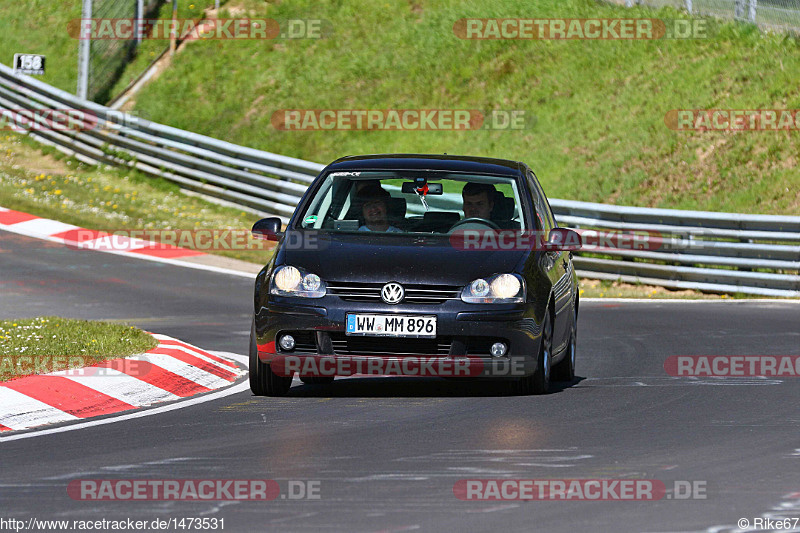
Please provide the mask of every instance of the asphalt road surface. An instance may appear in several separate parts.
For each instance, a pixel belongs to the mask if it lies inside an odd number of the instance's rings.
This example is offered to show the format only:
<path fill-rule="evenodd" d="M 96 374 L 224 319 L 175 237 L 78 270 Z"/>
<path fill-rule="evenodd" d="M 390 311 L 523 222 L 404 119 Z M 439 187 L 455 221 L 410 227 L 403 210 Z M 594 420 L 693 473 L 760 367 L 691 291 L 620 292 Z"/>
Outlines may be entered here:
<path fill-rule="evenodd" d="M 800 380 L 796 378 L 673 378 L 664 373 L 664 359 L 671 355 L 800 355 L 800 304 L 771 302 L 622 303 L 585 302 L 580 309 L 577 380 L 546 396 L 506 397 L 493 384 L 405 378 L 345 379 L 328 386 L 295 386 L 286 398 L 259 398 L 247 391 L 157 415 L 28 439 L 0 442 L 0 518 L 86 520 L 200 518 L 224 519 L 224 531 L 647 531 L 735 531 L 740 518 L 800 516 Z M 78 318 L 123 320 L 148 330 L 171 335 L 208 349 L 246 354 L 253 285 L 249 279 L 69 248 L 0 231 L 0 318 L 58 315 Z M 276 479 L 286 497 L 290 482 L 310 482 L 319 499 L 280 499 L 266 502 L 76 501 L 67 494 L 68 482 L 82 479 Z M 669 497 L 656 501 L 460 501 L 452 490 L 458 479 L 538 479 L 652 479 L 664 481 Z M 699 489 L 691 499 L 676 499 L 674 481 L 693 482 Z"/>

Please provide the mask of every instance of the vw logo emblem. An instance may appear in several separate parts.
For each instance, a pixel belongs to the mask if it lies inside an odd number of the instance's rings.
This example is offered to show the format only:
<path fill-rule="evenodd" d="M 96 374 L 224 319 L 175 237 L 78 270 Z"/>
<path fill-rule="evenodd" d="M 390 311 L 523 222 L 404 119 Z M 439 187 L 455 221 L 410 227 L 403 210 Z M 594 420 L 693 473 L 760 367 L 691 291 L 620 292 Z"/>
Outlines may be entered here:
<path fill-rule="evenodd" d="M 384 285 L 381 291 L 381 297 L 384 302 L 388 304 L 396 304 L 401 302 L 404 297 L 404 289 L 399 283 L 391 282 Z"/>

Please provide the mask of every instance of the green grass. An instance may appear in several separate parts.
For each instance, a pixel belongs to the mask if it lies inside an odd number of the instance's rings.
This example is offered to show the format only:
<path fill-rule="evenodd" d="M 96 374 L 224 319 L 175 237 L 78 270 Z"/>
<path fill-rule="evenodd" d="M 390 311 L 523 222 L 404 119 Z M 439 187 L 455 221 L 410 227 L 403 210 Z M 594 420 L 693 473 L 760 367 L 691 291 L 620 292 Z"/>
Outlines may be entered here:
<path fill-rule="evenodd" d="M 74 94 L 77 86 L 77 64 L 79 40 L 70 36 L 67 27 L 70 21 L 81 18 L 81 0 L 8 0 L 0 3 L 0 48 L 3 52 L 0 62 L 11 67 L 14 53 L 33 53 L 46 55 L 46 74 L 37 78 L 47 83 Z M 114 96 L 145 69 L 159 53 L 169 46 L 169 40 L 144 40 L 135 57 L 122 73 L 120 79 L 109 94 Z M 213 6 L 213 0 L 178 0 L 178 18 L 196 18 L 202 16 L 203 8 Z M 172 18 L 172 1 L 161 6 L 155 18 Z"/>
<path fill-rule="evenodd" d="M 46 373 L 61 370 L 86 366 L 110 359 L 142 353 L 157 346 L 157 342 L 153 337 L 141 330 L 128 325 L 94 321 L 78 320 L 52 316 L 0 321 L 0 382 L 25 375 Z"/>
<path fill-rule="evenodd" d="M 711 39 L 645 41 L 469 41 L 456 38 L 452 23 L 463 17 L 686 17 L 675 10 L 627 9 L 590 0 L 426 1 L 377 3 L 370 0 L 263 3 L 250 0 L 243 2 L 253 16 L 277 18 L 319 18 L 330 22 L 335 32 L 327 39 L 255 41 L 210 41 L 190 43 L 174 60 L 171 68 L 137 95 L 137 109 L 150 119 L 248 146 L 326 163 L 345 154 L 400 152 L 471 154 L 523 160 L 534 168 L 551 197 L 648 206 L 767 213 L 800 212 L 800 174 L 795 170 L 800 156 L 797 132 L 676 132 L 666 127 L 663 119 L 670 109 L 719 108 L 800 108 L 800 56 L 797 41 L 779 34 L 762 34 L 751 26 L 726 22 Z M 522 131 L 279 131 L 269 122 L 273 112 L 283 109 L 387 109 L 524 109 L 536 122 Z"/>
<path fill-rule="evenodd" d="M 159 178 L 153 178 L 125 168 L 91 167 L 18 135 L 0 135 L 0 206 L 33 214 L 86 228 L 112 232 L 116 230 L 177 230 L 210 229 L 248 231 L 259 216 L 241 210 L 212 203 L 201 198 L 184 195 L 175 184 Z M 262 264 L 268 260 L 272 252 L 259 249 L 203 250 L 220 255 Z M 165 239 L 170 239 L 175 233 L 165 232 Z"/>
<path fill-rule="evenodd" d="M 169 48 L 169 40 L 144 39 L 140 44 L 134 57 L 125 69 L 110 91 L 111 96 L 117 96 L 131 83 L 150 66 L 153 61 L 165 50 Z M 198 20 L 204 18 L 203 14 L 204 8 L 214 7 L 214 0 L 178 0 L 178 18 Z M 161 6 L 155 18 L 164 19 L 172 19 L 172 2 L 167 2 Z"/>
<path fill-rule="evenodd" d="M 71 38 L 67 31 L 68 21 L 81 18 L 81 2 L 74 0 L 27 0 L 23 1 L 3 1 L 0 7 L 0 48 L 3 52 L 0 62 L 9 66 L 13 64 L 13 54 L 18 53 L 46 54 L 46 72 L 44 76 L 36 76 L 40 80 L 72 93 L 76 90 L 77 74 L 78 40 Z"/>

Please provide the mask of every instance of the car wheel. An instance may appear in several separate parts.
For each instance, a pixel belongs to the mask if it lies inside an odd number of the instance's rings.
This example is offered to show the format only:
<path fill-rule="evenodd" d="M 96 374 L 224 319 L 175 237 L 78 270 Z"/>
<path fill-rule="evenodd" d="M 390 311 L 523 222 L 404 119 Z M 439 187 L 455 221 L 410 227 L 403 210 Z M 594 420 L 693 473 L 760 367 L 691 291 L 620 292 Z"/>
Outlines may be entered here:
<path fill-rule="evenodd" d="M 334 381 L 334 377 L 328 376 L 300 376 L 300 380 L 305 384 L 316 385 L 324 385 L 332 383 Z"/>
<path fill-rule="evenodd" d="M 291 387 L 292 380 L 291 376 L 286 377 L 277 375 L 273 373 L 269 365 L 264 363 L 259 360 L 256 338 L 255 327 L 254 319 L 251 325 L 249 355 L 249 373 L 250 387 L 253 394 L 257 396 L 285 396 Z"/>
<path fill-rule="evenodd" d="M 567 355 L 553 368 L 552 377 L 554 381 L 561 381 L 570 382 L 574 379 L 575 375 L 576 347 L 577 327 L 577 317 L 575 317 L 571 328 Z"/>
<path fill-rule="evenodd" d="M 542 394 L 546 394 L 549 388 L 551 356 L 552 352 L 552 319 L 549 311 L 547 311 L 542 326 L 542 340 L 537 359 L 537 368 L 533 375 L 524 377 L 514 382 L 513 388 L 518 395 Z"/>

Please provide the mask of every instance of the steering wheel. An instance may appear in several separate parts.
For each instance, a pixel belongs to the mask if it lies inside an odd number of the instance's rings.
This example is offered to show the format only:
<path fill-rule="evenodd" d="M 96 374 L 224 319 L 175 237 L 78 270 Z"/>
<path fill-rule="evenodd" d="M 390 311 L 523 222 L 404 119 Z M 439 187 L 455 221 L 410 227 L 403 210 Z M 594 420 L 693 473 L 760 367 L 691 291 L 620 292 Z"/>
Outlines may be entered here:
<path fill-rule="evenodd" d="M 450 228 L 449 233 L 451 233 L 458 228 L 467 229 L 482 229 L 487 228 L 495 230 L 499 230 L 501 229 L 495 222 L 482 218 L 473 217 L 461 220 L 457 222 Z"/>

